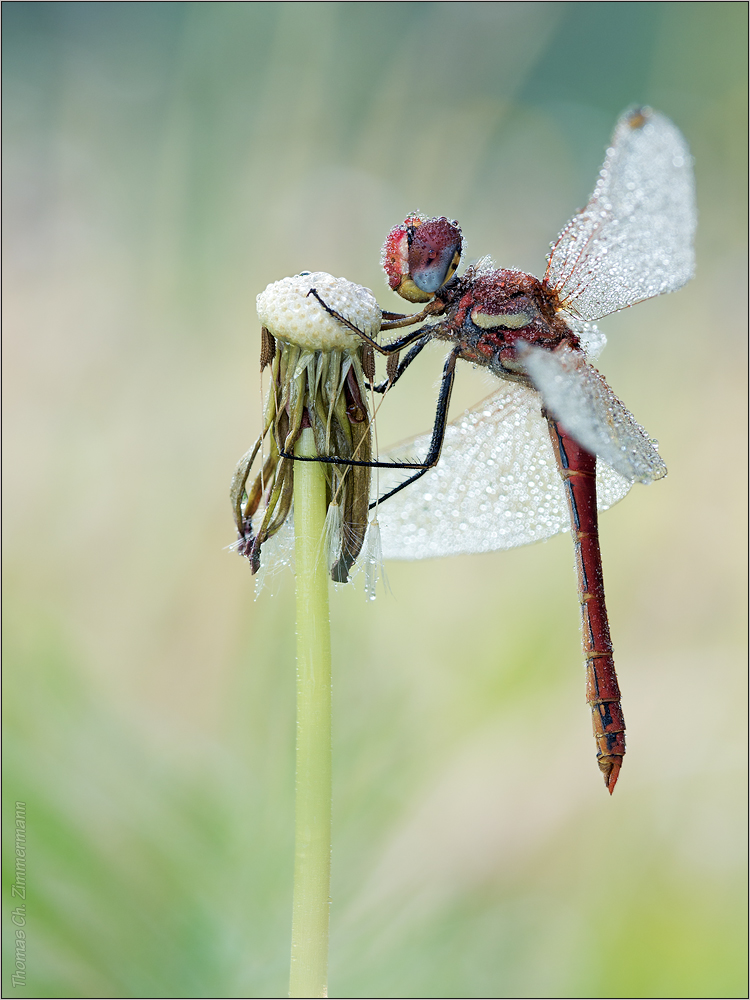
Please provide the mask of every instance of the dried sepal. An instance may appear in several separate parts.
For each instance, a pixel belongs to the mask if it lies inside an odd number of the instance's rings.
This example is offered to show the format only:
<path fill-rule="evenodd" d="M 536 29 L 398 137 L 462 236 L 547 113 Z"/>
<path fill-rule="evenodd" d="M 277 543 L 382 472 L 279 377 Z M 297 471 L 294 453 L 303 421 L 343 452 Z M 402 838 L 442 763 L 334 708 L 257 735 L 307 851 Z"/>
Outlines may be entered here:
<path fill-rule="evenodd" d="M 272 362 L 276 352 L 276 346 L 275 339 L 264 325 L 261 329 L 261 342 L 260 367 L 261 373 Z"/>
<path fill-rule="evenodd" d="M 364 342 L 361 351 L 361 358 L 363 373 L 368 383 L 372 384 L 375 380 L 376 371 L 375 366 L 374 350 L 371 345 Z"/>

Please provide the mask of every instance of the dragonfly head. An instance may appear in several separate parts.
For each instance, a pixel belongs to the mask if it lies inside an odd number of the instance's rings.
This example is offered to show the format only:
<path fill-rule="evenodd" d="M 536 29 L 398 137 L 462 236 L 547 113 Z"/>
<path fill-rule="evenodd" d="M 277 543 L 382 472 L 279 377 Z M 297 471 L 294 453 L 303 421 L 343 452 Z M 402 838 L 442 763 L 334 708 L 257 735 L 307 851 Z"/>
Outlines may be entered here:
<path fill-rule="evenodd" d="M 382 248 L 381 261 L 391 288 L 410 302 L 429 302 L 436 293 L 454 274 L 460 262 L 462 250 L 462 234 L 458 224 L 444 217 L 427 219 L 415 213 L 408 216 L 405 221 L 390 232 Z"/>

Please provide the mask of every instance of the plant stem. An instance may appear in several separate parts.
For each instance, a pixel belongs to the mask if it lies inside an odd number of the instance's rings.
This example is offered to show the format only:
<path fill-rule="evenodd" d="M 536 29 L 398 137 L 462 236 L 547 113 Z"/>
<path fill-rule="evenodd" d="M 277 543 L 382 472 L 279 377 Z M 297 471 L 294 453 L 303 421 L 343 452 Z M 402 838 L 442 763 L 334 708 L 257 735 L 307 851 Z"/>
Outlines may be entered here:
<path fill-rule="evenodd" d="M 322 463 L 298 462 L 294 469 L 294 510 L 297 622 L 297 730 L 296 753 L 295 850 L 290 985 L 289 997 L 327 997 L 331 829 L 331 662 L 327 567 L 323 552 L 323 534 L 327 507 L 325 471 Z M 294 453 L 304 456 L 316 456 L 313 431 L 308 428 L 302 431 Z"/>

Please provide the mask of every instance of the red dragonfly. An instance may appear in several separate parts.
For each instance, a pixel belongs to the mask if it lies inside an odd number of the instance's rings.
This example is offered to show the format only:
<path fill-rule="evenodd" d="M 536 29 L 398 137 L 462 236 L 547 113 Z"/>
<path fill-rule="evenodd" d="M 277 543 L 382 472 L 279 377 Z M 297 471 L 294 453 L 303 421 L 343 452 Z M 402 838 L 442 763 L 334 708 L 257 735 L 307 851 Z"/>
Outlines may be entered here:
<path fill-rule="evenodd" d="M 430 339 L 453 343 L 445 363 L 433 431 L 391 451 L 378 465 L 418 470 L 400 483 L 396 471 L 380 473 L 383 558 L 413 559 L 507 548 L 547 538 L 570 526 L 574 537 L 587 676 L 587 697 L 592 713 L 598 763 L 610 794 L 616 785 L 625 752 L 625 728 L 606 611 L 596 513 L 621 499 L 635 481 L 648 483 L 666 475 L 666 466 L 648 436 L 590 363 L 606 342 L 592 321 L 649 298 L 678 289 L 693 276 L 693 240 L 696 218 L 691 155 L 680 132 L 665 116 L 643 108 L 625 113 L 618 122 L 593 194 L 585 207 L 570 219 L 553 245 L 543 280 L 517 270 L 495 269 L 486 261 L 456 274 L 463 244 L 457 223 L 413 215 L 389 234 L 383 249 L 383 263 L 391 288 L 409 301 L 427 303 L 420 313 L 408 316 L 385 313 L 385 328 L 427 322 L 391 344 L 381 345 L 362 335 L 379 353 L 389 355 L 389 379 L 377 389 L 391 388 Z M 445 419 L 458 359 L 487 368 L 504 383 L 496 393 L 449 425 Z M 410 349 L 398 365 L 398 353 L 409 345 Z"/>

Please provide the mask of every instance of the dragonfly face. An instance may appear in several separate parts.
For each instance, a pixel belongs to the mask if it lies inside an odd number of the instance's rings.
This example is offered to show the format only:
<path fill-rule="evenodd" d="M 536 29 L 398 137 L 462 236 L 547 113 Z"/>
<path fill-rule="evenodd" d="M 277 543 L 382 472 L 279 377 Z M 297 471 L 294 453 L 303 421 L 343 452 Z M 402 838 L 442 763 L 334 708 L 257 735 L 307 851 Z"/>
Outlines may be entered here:
<path fill-rule="evenodd" d="M 381 261 L 391 288 L 409 302 L 428 302 L 453 275 L 459 265 L 462 249 L 461 231 L 457 224 L 445 218 L 426 219 L 414 212 L 400 225 L 394 228 L 387 237 L 381 253 Z"/>

